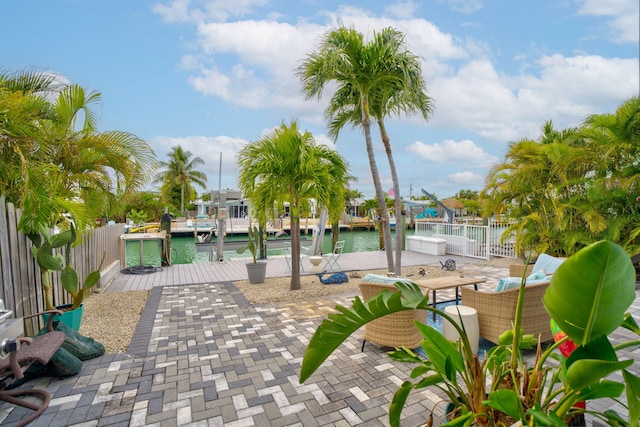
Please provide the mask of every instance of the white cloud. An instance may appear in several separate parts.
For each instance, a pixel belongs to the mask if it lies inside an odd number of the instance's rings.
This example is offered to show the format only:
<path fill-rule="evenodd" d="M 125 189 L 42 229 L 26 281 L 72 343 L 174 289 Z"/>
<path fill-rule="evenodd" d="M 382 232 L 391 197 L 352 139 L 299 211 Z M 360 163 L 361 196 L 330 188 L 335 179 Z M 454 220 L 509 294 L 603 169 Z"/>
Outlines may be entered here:
<path fill-rule="evenodd" d="M 560 55 L 542 56 L 536 63 L 536 67 L 526 74 L 514 75 L 500 74 L 489 60 L 476 60 L 463 65 L 456 74 L 435 79 L 430 86 L 430 94 L 435 100 L 436 109 L 430 124 L 439 128 L 461 127 L 469 129 L 493 141 L 502 143 L 526 137 L 536 138 L 544 121 L 552 119 L 558 128 L 576 126 L 589 114 L 611 112 L 621 100 L 638 92 L 638 69 L 637 60 L 584 56 L 567 57 Z M 610 108 L 604 111 L 598 111 L 603 108 Z"/>
<path fill-rule="evenodd" d="M 451 183 L 461 187 L 466 186 L 471 186 L 475 187 L 484 185 L 485 176 L 481 174 L 466 171 L 462 172 L 459 172 L 448 175 L 448 178 Z"/>
<path fill-rule="evenodd" d="M 445 0 L 444 2 L 450 5 L 453 10 L 460 12 L 469 14 L 477 11 L 483 8 L 485 6 L 481 0 Z"/>
<path fill-rule="evenodd" d="M 463 164 L 467 167 L 487 168 L 497 161 L 497 158 L 489 154 L 470 140 L 463 140 L 458 142 L 451 140 L 446 140 L 439 143 L 431 144 L 426 144 L 418 140 L 404 149 L 431 163 L 450 164 L 454 164 L 458 163 Z"/>
<path fill-rule="evenodd" d="M 315 134 L 314 138 L 317 144 L 323 145 L 333 150 L 337 150 L 337 147 L 332 138 L 324 134 Z"/>
<path fill-rule="evenodd" d="M 153 11 L 161 16 L 165 21 L 178 23 L 195 22 L 200 22 L 211 20 L 222 22 L 234 16 L 243 16 L 252 14 L 258 8 L 268 4 L 268 0 L 201 0 L 197 1 L 187 0 L 172 0 L 167 3 L 158 3 L 153 6 Z"/>
<path fill-rule="evenodd" d="M 202 19 L 199 10 L 191 8 L 191 0 L 173 0 L 168 4 L 158 3 L 153 6 L 153 11 L 162 17 L 166 22 L 173 23 L 184 23 L 197 21 Z"/>
<path fill-rule="evenodd" d="M 398 18 L 409 18 L 413 17 L 415 13 L 419 6 L 411 0 L 407 0 L 405 1 L 399 1 L 390 5 L 387 5 L 384 9 L 384 14 L 394 16 Z"/>
<path fill-rule="evenodd" d="M 362 8 L 343 5 L 335 11 L 324 11 L 307 20 L 280 22 L 276 16 L 223 22 L 224 14 L 239 16 L 263 5 L 261 1 L 247 1 L 234 6 L 212 1 L 211 7 L 188 11 L 189 1 L 177 0 L 170 6 L 174 19 L 191 19 L 198 24 L 197 50 L 183 58 L 182 69 L 191 70 L 189 81 L 198 92 L 224 100 L 230 108 L 248 107 L 255 110 L 283 110 L 285 115 L 324 126 L 322 111 L 329 97 L 324 96 L 321 102 L 303 100 L 295 70 L 306 55 L 316 49 L 324 33 L 340 24 L 352 27 L 370 37 L 373 31 L 392 26 L 405 33 L 408 48 L 423 59 L 423 72 L 430 95 L 435 101 L 435 111 L 428 126 L 440 131 L 452 130 L 450 135 L 461 140 L 427 144 L 418 141 L 405 149 L 435 164 L 455 165 L 446 169 L 473 171 L 450 175 L 448 184 L 481 185 L 476 173 L 490 166 L 498 160 L 478 144 L 492 142 L 497 148 L 524 137 L 537 138 L 545 121 L 552 120 L 557 128 L 576 126 L 589 114 L 613 111 L 620 101 L 639 93 L 637 58 L 625 59 L 586 54 L 571 56 L 556 54 L 535 57 L 535 51 L 527 54 L 527 67 L 515 72 L 507 71 L 512 64 L 503 64 L 495 46 L 471 37 L 459 37 L 445 32 L 425 19 L 413 17 L 418 6 L 413 0 L 401 1 L 387 7 L 382 17 Z M 626 19 L 635 15 L 635 36 L 637 42 L 637 12 L 630 11 L 631 1 L 615 0 L 619 7 L 609 8 L 597 1 L 586 0 L 579 12 L 586 15 L 610 17 L 609 23 L 623 34 L 633 27 Z M 351 156 L 355 175 L 359 175 L 362 185 L 369 185 L 370 175 L 367 162 Z M 470 13 L 484 6 L 481 1 L 451 1 L 450 6 Z M 315 135 L 319 142 L 335 147 L 329 137 Z M 464 139 L 470 134 L 477 134 L 476 142 Z M 215 17 L 214 8 L 223 14 Z M 384 183 L 388 181 L 382 169 Z M 515 57 L 516 66 L 522 63 Z M 463 134 L 453 132 L 463 129 Z"/>
<path fill-rule="evenodd" d="M 431 23 L 422 19 L 395 20 L 373 17 L 360 8 L 343 7 L 334 15 L 329 14 L 327 26 L 303 22 L 296 25 L 267 20 L 256 21 L 250 20 L 225 23 L 213 22 L 203 23 L 198 26 L 199 42 L 203 57 L 215 58 L 216 66 L 207 66 L 201 60 L 198 75 L 192 75 L 189 80 L 196 90 L 204 94 L 218 96 L 229 102 L 253 108 L 269 108 L 276 106 L 305 111 L 311 108 L 303 99 L 300 90 L 300 83 L 294 72 L 305 56 L 316 48 L 323 34 L 339 21 L 347 26 L 351 26 L 370 35 L 372 29 L 381 29 L 388 26 L 394 26 L 404 32 L 409 49 L 424 57 L 425 77 L 429 79 L 438 73 L 447 72 L 449 66 L 444 61 L 454 59 L 462 59 L 467 57 L 465 49 L 457 44 L 450 35 L 441 32 Z M 196 65 L 196 55 L 189 55 L 183 59 L 183 67 L 193 69 Z M 312 110 L 318 113 L 321 109 L 316 105 Z M 223 69 L 223 64 L 232 63 Z"/>
<path fill-rule="evenodd" d="M 609 18 L 606 24 L 608 28 L 609 37 L 614 41 L 620 43 L 638 43 L 640 36 L 640 3 L 636 0 L 610 0 L 606 1 L 598 0 L 584 0 L 584 1 L 578 12 L 579 14 Z"/>

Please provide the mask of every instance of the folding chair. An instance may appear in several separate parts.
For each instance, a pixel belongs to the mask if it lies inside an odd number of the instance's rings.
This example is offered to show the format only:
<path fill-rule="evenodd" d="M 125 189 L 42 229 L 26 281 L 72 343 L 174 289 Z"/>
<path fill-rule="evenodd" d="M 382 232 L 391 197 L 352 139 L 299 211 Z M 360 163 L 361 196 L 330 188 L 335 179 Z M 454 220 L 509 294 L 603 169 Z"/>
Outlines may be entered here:
<path fill-rule="evenodd" d="M 286 263 L 286 268 L 285 272 L 287 272 L 291 271 L 291 243 L 290 241 L 287 241 L 283 242 L 283 251 Z M 304 273 L 304 268 L 302 263 L 302 259 L 300 259 L 300 268 Z"/>
<path fill-rule="evenodd" d="M 323 271 L 341 271 L 342 269 L 338 262 L 339 259 L 343 251 L 345 242 L 344 239 L 336 242 L 334 249 L 332 253 L 326 254 L 326 261 L 324 266 Z"/>

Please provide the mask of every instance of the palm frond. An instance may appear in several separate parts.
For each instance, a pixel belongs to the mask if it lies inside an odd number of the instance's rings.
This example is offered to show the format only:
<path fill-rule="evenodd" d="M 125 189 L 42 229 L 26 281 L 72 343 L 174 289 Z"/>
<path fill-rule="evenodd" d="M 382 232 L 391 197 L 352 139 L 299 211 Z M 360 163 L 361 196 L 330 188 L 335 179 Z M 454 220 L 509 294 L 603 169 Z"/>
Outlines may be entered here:
<path fill-rule="evenodd" d="M 336 306 L 337 313 L 329 314 L 328 318 L 323 321 L 314 334 L 305 352 L 300 374 L 300 383 L 304 382 L 309 376 L 313 374 L 334 350 L 355 331 L 369 322 L 388 314 L 410 309 L 425 309 L 429 307 L 428 300 L 428 295 L 423 295 L 422 290 L 414 283 L 395 282 L 395 286 L 399 291 L 393 292 L 386 290 L 365 302 L 356 296 L 350 309 L 340 305 Z"/>

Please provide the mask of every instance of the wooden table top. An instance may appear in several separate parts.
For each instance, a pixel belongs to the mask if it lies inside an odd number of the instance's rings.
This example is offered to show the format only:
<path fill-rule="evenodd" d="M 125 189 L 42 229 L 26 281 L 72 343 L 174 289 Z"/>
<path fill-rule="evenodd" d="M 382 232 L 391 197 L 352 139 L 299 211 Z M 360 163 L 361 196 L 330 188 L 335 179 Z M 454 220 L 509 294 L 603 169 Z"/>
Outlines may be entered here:
<path fill-rule="evenodd" d="M 459 276 L 443 276 L 429 279 L 418 279 L 413 281 L 419 286 L 431 290 L 437 290 L 477 284 L 486 282 L 486 278 L 469 277 Z"/>

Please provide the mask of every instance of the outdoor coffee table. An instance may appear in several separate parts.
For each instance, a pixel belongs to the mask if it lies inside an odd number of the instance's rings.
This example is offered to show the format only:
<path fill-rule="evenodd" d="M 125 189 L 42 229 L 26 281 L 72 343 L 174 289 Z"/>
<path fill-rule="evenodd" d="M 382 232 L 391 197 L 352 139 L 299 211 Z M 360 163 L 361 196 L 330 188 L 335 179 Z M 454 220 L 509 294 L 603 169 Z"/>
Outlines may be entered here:
<path fill-rule="evenodd" d="M 418 279 L 413 281 L 420 287 L 425 288 L 432 292 L 432 298 L 433 300 L 432 305 L 435 309 L 437 300 L 436 295 L 437 291 L 445 289 L 455 288 L 455 301 L 457 305 L 460 299 L 459 292 L 459 287 L 469 285 L 474 285 L 474 287 L 477 291 L 477 284 L 486 282 L 485 278 L 457 276 L 443 276 L 441 277 L 426 279 Z M 436 315 L 434 311 L 433 316 L 434 322 Z"/>

